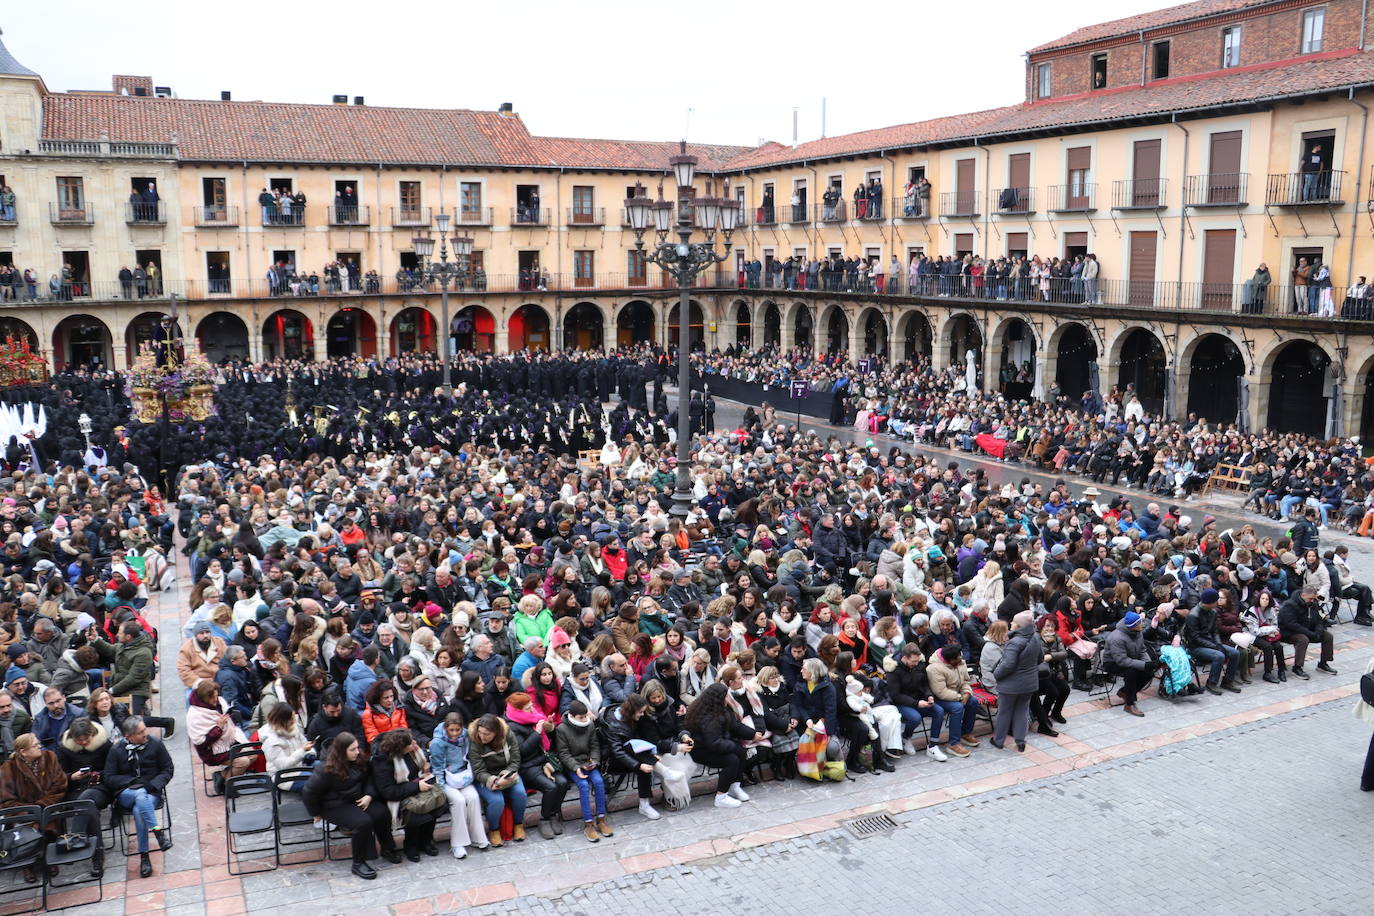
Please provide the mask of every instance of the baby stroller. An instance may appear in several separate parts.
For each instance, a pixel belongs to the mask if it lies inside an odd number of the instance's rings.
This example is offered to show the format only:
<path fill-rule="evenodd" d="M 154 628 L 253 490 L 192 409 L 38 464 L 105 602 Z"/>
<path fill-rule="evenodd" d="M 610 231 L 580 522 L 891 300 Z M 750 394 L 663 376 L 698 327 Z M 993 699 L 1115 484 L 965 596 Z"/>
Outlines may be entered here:
<path fill-rule="evenodd" d="M 1200 693 L 1196 678 L 1193 661 L 1187 650 L 1170 644 L 1159 647 L 1159 660 L 1161 664 L 1158 681 L 1158 697 L 1171 699 Z"/>

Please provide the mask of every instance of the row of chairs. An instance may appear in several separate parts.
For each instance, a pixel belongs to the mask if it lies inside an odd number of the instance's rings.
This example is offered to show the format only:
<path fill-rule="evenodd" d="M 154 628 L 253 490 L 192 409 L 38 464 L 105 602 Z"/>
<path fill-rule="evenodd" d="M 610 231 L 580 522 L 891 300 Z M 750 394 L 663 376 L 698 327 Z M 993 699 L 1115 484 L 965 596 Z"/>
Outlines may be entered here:
<path fill-rule="evenodd" d="M 44 840 L 31 850 L 20 854 L 0 853 L 0 873 L 14 883 L 0 886 L 0 898 L 12 897 L 33 888 L 36 905 L 21 910 L 6 910 L 11 913 L 27 913 L 47 909 L 50 890 L 63 890 L 93 883 L 97 890 L 96 900 L 85 903 L 98 903 L 103 900 L 104 844 L 100 831 L 93 835 L 86 832 L 90 824 L 99 824 L 99 810 L 90 800 L 72 800 L 47 806 L 25 805 L 0 810 L 0 835 L 12 841 L 33 828 L 44 834 Z M 62 871 L 73 866 L 84 867 L 83 877 L 62 879 Z M 24 880 L 23 875 L 32 875 L 31 880 Z"/>

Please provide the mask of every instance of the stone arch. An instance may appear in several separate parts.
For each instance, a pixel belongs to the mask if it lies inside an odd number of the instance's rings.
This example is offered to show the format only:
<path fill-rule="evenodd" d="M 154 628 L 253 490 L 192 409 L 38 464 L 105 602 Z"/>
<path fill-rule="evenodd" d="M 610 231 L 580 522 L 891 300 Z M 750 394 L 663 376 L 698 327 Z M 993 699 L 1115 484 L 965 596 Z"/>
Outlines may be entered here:
<path fill-rule="evenodd" d="M 983 331 L 977 319 L 971 312 L 959 310 L 949 312 L 941 329 L 939 345 L 947 367 L 964 367 L 967 351 L 973 349 L 976 363 L 981 374 L 985 349 Z"/>
<path fill-rule="evenodd" d="M 1180 399 L 1186 401 L 1186 412 L 1213 422 L 1228 424 L 1236 421 L 1241 403 L 1240 384 L 1247 371 L 1244 355 L 1231 338 L 1218 333 L 1206 333 L 1190 341 L 1184 349 L 1180 364 L 1186 371 L 1188 389 L 1186 399 L 1180 391 Z"/>
<path fill-rule="evenodd" d="M 1363 446 L 1374 436 L 1374 352 L 1371 353 L 1359 363 L 1359 368 L 1352 377 L 1347 393 L 1350 402 L 1349 419 L 1346 425 L 1346 434 L 1357 434 Z"/>
<path fill-rule="evenodd" d="M 1162 414 L 1167 393 L 1167 358 L 1163 343 L 1155 331 L 1145 326 L 1132 325 L 1124 328 L 1112 342 L 1110 364 L 1118 367 L 1116 384 L 1123 389 L 1132 386 L 1147 413 Z"/>
<path fill-rule="evenodd" d="M 577 302 L 563 317 L 563 347 L 583 350 L 603 348 L 604 344 L 605 314 L 598 303 L 589 301 Z"/>
<path fill-rule="evenodd" d="M 1300 432 L 1320 437 L 1326 434 L 1330 391 L 1327 381 L 1332 358 L 1325 348 L 1310 339 L 1289 339 L 1270 349 L 1263 361 L 1261 374 L 1267 393 L 1266 426 L 1282 432 Z"/>
<path fill-rule="evenodd" d="M 263 359 L 268 361 L 279 358 L 312 360 L 314 356 L 314 325 L 306 315 L 294 309 L 280 309 L 268 315 L 263 324 L 262 335 Z"/>
<path fill-rule="evenodd" d="M 913 362 L 919 357 L 923 356 L 929 358 L 933 355 L 933 334 L 931 322 L 928 315 L 920 309 L 913 308 L 906 311 L 897 321 L 897 326 L 902 358 L 909 362 Z"/>
<path fill-rule="evenodd" d="M 0 320 L 0 339 L 13 338 L 17 345 L 26 341 L 32 350 L 37 351 L 41 349 L 37 332 L 29 323 L 19 318 L 11 316 L 2 316 Z"/>
<path fill-rule="evenodd" d="M 753 311 L 748 302 L 742 299 L 736 299 L 731 302 L 729 320 L 727 324 L 733 324 L 733 332 L 730 336 L 731 343 L 747 348 L 751 348 L 754 334 L 753 327 Z"/>
<path fill-rule="evenodd" d="M 782 347 L 782 310 L 778 304 L 770 301 L 765 306 L 762 318 L 762 342 L 765 347 Z"/>
<path fill-rule="evenodd" d="M 375 319 L 367 310 L 351 306 L 341 308 L 330 317 L 326 325 L 326 357 L 352 356 L 375 357 L 377 353 L 377 327 Z"/>
<path fill-rule="evenodd" d="M 471 350 L 483 352 L 491 352 L 495 350 L 496 318 L 492 311 L 482 304 L 470 304 L 461 309 L 450 319 L 450 332 L 453 351 Z"/>
<path fill-rule="evenodd" d="M 891 349 L 890 343 L 891 331 L 887 317 L 880 308 L 869 306 L 860 313 L 858 323 L 862 345 L 862 355 L 880 357 L 885 362 L 890 359 Z"/>
<path fill-rule="evenodd" d="M 816 352 L 817 344 L 814 313 L 809 303 L 799 301 L 792 304 L 787 321 L 792 333 L 793 346 L 811 352 Z"/>
<path fill-rule="evenodd" d="M 1101 389 L 1100 379 L 1094 378 L 1099 352 L 1095 337 L 1087 326 L 1079 322 L 1067 322 L 1056 329 L 1050 338 L 1053 349 L 1048 351 L 1054 362 L 1055 373 L 1054 378 L 1061 392 L 1071 398 L 1078 398 L 1089 389 Z"/>
<path fill-rule="evenodd" d="M 208 360 L 216 363 L 231 359 L 247 360 L 251 358 L 248 327 L 239 315 L 227 311 L 215 311 L 205 315 L 196 326 L 195 335 L 202 351 Z"/>
<path fill-rule="evenodd" d="M 625 302 L 616 311 L 615 317 L 616 325 L 616 346 L 627 347 L 642 343 L 657 343 L 656 332 L 657 328 L 656 311 L 648 301 L 641 299 L 633 299 Z"/>
<path fill-rule="evenodd" d="M 391 356 L 400 356 L 404 354 L 414 353 L 437 354 L 438 342 L 438 323 L 427 308 L 412 306 L 399 311 L 393 316 L 389 330 L 389 352 Z"/>
<path fill-rule="evenodd" d="M 991 335 L 989 348 L 995 362 L 994 369 L 997 389 L 1012 399 L 1027 399 L 1031 397 L 1034 389 L 1037 367 L 1037 343 L 1035 329 L 1028 319 L 1020 315 L 1009 315 L 1001 321 Z M 1029 380 L 1024 380 L 1022 371 L 1029 367 Z"/>
<path fill-rule="evenodd" d="M 849 316 L 841 304 L 830 303 L 821 307 L 821 314 L 818 331 L 821 348 L 825 353 L 838 353 L 848 356 L 851 332 Z"/>
<path fill-rule="evenodd" d="M 541 305 L 531 303 L 521 305 L 512 312 L 508 320 L 508 352 L 524 349 L 547 351 L 551 349 L 551 320 L 549 314 Z"/>
<path fill-rule="evenodd" d="M 111 329 L 102 318 L 86 314 L 75 314 L 63 318 L 54 329 L 52 344 L 54 363 L 59 369 L 67 366 L 96 365 L 107 369 L 112 368 L 113 350 Z"/>
<path fill-rule="evenodd" d="M 703 349 L 705 345 L 705 311 L 701 303 L 692 298 L 689 302 L 689 346 L 691 350 Z M 670 346 L 677 346 L 679 338 L 679 317 L 680 303 L 675 302 L 669 311 L 668 320 L 668 342 Z"/>

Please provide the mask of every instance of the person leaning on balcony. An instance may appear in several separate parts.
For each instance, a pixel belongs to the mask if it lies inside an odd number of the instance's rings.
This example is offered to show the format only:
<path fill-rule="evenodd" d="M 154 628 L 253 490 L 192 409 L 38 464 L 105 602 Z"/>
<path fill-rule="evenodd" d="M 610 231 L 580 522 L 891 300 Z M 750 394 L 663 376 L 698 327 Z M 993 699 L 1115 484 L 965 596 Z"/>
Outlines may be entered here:
<path fill-rule="evenodd" d="M 262 222 L 265 224 L 271 224 L 275 218 L 277 205 L 275 196 L 265 187 L 264 187 L 258 197 L 258 201 L 262 209 Z"/>
<path fill-rule="evenodd" d="M 1098 285 L 1100 273 L 1100 264 L 1095 254 L 1089 253 L 1085 255 L 1082 273 L 1082 279 L 1085 285 L 1085 301 L 1090 304 L 1098 304 L 1101 300 Z"/>
<path fill-rule="evenodd" d="M 1308 312 L 1308 283 L 1311 272 L 1311 268 L 1306 257 L 1300 257 L 1296 266 L 1291 273 L 1294 290 L 1294 312 Z"/>
<path fill-rule="evenodd" d="M 1243 312 L 1251 314 L 1263 314 L 1267 291 L 1272 279 L 1266 264 L 1261 262 L 1250 279 L 1246 284 L 1243 293 Z"/>

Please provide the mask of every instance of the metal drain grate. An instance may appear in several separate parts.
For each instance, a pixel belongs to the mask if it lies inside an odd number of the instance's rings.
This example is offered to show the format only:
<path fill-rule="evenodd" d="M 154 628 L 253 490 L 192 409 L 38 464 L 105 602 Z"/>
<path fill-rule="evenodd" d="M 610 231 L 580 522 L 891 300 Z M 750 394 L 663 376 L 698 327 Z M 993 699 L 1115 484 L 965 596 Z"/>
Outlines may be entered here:
<path fill-rule="evenodd" d="M 898 825 L 891 816 L 885 814 L 855 818 L 844 822 L 845 827 L 858 838 L 866 838 L 897 829 Z"/>

